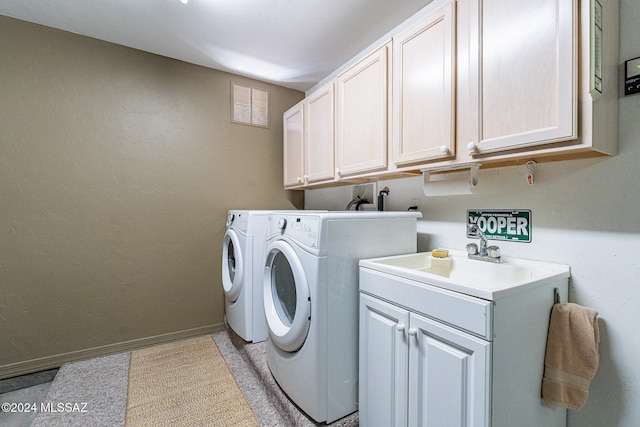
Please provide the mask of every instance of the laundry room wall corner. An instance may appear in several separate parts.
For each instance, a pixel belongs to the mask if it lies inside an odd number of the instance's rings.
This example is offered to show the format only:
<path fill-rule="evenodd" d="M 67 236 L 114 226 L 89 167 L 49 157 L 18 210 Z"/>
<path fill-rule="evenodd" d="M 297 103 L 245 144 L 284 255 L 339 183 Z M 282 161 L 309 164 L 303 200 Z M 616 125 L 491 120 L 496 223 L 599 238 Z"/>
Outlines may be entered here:
<path fill-rule="evenodd" d="M 231 74 L 225 73 L 78 35 L 0 16 L 0 57 L 0 93 L 0 180 L 1 184 L 0 273 L 0 378 L 54 366 L 69 361 L 223 328 L 224 302 L 221 281 L 221 259 L 226 216 L 229 209 L 293 209 L 302 205 L 303 195 L 283 190 L 282 163 L 282 113 L 304 97 L 302 92 L 271 85 L 272 124 L 268 129 L 232 124 L 229 109 Z"/>

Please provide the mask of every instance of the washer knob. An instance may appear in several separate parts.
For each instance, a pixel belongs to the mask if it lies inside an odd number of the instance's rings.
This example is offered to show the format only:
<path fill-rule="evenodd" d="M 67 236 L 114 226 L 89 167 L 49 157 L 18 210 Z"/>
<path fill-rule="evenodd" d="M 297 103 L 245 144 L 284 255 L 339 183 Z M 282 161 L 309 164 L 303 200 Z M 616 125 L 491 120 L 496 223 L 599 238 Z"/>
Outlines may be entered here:
<path fill-rule="evenodd" d="M 282 230 L 284 230 L 286 228 L 287 224 L 287 222 L 286 218 L 280 218 L 278 222 L 278 228 Z"/>

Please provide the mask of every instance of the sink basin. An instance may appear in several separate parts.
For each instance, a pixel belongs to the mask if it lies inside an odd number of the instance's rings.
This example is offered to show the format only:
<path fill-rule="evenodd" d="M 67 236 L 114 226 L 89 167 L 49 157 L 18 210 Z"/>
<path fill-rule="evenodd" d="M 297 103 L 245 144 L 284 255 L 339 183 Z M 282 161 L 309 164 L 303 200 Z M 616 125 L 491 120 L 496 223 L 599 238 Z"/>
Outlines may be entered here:
<path fill-rule="evenodd" d="M 570 271 L 569 266 L 507 257 L 502 257 L 502 263 L 492 263 L 480 260 L 469 259 L 464 251 L 450 250 L 448 258 L 435 258 L 428 252 L 364 260 L 360 261 L 361 266 L 452 290 L 487 299 L 494 299 L 498 293 L 505 293 L 516 290 L 524 286 L 533 286 L 537 283 L 541 283 L 547 279 L 556 279 L 562 277 L 569 277 Z"/>

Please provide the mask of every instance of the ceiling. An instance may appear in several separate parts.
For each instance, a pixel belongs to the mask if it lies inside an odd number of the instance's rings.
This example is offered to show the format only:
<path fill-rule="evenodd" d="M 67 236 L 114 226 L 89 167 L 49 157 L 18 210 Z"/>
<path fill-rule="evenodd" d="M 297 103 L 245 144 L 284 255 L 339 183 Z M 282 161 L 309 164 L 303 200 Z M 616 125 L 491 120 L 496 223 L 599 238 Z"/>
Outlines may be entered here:
<path fill-rule="evenodd" d="M 119 0 L 1 0 L 0 14 L 11 17 L 48 26 L 204 66 L 237 74 L 304 91 L 311 87 L 393 29 L 432 0 Z"/>

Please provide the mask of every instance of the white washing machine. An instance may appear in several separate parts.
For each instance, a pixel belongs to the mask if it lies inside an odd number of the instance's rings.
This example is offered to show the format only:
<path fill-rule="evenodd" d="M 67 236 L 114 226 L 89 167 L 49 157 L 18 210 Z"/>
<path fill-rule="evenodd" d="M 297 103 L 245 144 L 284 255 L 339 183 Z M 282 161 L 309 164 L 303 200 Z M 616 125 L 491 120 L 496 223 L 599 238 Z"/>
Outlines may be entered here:
<path fill-rule="evenodd" d="M 227 323 L 237 334 L 245 340 L 258 342 L 266 339 L 266 323 L 264 319 L 264 310 L 260 308 L 263 296 L 259 293 L 260 289 L 253 286 L 254 239 L 264 242 L 268 212 L 229 210 L 227 220 L 227 228 L 224 238 L 222 261 L 222 282 L 225 295 L 225 312 Z M 262 238 L 256 236 L 256 232 L 261 233 Z"/>
<path fill-rule="evenodd" d="M 267 361 L 272 374 L 285 393 L 305 412 L 317 422 L 332 422 L 358 410 L 358 259 L 397 254 L 415 253 L 417 246 L 417 220 L 422 214 L 415 212 L 327 212 L 323 213 L 269 214 L 269 227 L 263 277 L 264 304 L 268 330 Z"/>
<path fill-rule="evenodd" d="M 265 251 L 265 243 L 268 227 L 268 215 L 275 212 L 294 213 L 298 211 L 250 210 L 229 210 L 227 218 L 222 258 L 222 282 L 225 295 L 225 312 L 228 325 L 243 339 L 250 342 L 258 342 L 266 340 L 267 332 L 263 304 L 262 279 Z"/>

